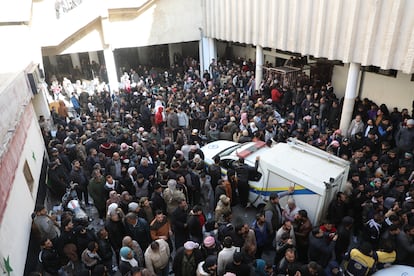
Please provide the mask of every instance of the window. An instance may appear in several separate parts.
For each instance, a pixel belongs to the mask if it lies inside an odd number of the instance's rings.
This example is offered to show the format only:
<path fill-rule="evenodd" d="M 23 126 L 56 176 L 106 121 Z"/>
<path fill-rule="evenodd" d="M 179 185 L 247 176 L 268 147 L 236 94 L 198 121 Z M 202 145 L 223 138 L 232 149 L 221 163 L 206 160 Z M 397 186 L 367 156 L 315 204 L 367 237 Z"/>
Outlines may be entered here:
<path fill-rule="evenodd" d="M 386 76 L 393 77 L 395 78 L 397 75 L 397 70 L 389 69 L 381 69 L 380 67 L 374 66 L 363 66 L 362 69 L 364 71 L 378 74 Z"/>
<path fill-rule="evenodd" d="M 27 161 L 25 161 L 23 169 L 24 176 L 26 180 L 28 187 L 31 193 L 33 192 L 34 180 L 29 166 Z"/>

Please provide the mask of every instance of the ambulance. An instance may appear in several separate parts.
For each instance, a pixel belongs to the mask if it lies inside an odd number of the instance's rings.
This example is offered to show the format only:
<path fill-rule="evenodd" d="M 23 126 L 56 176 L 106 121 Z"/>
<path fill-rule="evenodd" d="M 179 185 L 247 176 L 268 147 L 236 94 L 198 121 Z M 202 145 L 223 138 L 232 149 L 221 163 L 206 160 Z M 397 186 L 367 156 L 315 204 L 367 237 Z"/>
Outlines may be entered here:
<path fill-rule="evenodd" d="M 206 164 L 212 164 L 215 156 L 219 156 L 222 170 L 222 175 L 226 175 L 228 169 L 236 169 L 239 158 L 244 158 L 246 164 L 254 168 L 256 157 L 260 156 L 259 164 L 257 172 L 249 176 L 250 193 L 249 200 L 255 207 L 262 208 L 268 200 L 271 193 L 286 191 L 294 185 L 294 194 L 281 198 L 280 203 L 281 207 L 285 208 L 289 197 L 293 197 L 298 207 L 307 211 L 309 217 L 313 225 L 317 225 L 325 217 L 329 203 L 335 198 L 338 191 L 342 191 L 347 180 L 350 166 L 349 162 L 294 138 L 289 138 L 286 143 L 275 143 L 269 147 L 262 141 L 239 144 L 231 141 L 220 140 L 207 144 L 201 148 L 205 156 Z"/>

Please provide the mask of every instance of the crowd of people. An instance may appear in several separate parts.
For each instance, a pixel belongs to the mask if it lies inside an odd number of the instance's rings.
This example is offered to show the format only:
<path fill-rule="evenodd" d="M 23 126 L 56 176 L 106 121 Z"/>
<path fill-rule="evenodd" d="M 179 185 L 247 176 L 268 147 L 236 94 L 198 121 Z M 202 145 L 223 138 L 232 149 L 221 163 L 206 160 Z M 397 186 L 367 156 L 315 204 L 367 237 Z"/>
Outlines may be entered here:
<path fill-rule="evenodd" d="M 71 212 L 50 215 L 44 206 L 37 206 L 32 219 L 39 236 L 41 250 L 39 260 L 46 275 L 142 275 L 166 275 L 173 273 L 178 276 L 209 275 L 365 275 L 393 264 L 414 265 L 414 198 L 413 171 L 414 121 L 407 109 L 389 111 L 385 104 L 378 105 L 368 99 L 356 99 L 353 119 L 347 132 L 342 134 L 339 128 L 342 100 L 338 99 L 331 84 L 314 83 L 305 75 L 299 76 L 295 83 L 287 83 L 273 74 L 265 75 L 262 83 L 256 85 L 254 77 L 254 64 L 251 60 L 225 61 L 213 60 L 209 69 L 201 73 L 191 66 L 184 67 L 174 66 L 161 73 L 143 66 L 125 73 L 121 78 L 120 90 L 111 95 L 104 87 L 91 94 L 85 91 L 74 91 L 69 97 L 75 111 L 72 117 L 64 102 L 52 110 L 53 126 L 42 118 L 40 124 L 49 155 L 48 188 L 52 202 L 59 203 L 69 184 L 75 181 L 77 195 L 83 206 L 93 205 L 98 211 L 100 229 L 93 229 L 76 221 Z M 250 168 L 240 159 L 235 170 L 229 170 L 225 176 L 221 175 L 220 158 L 216 158 L 213 164 L 207 164 L 200 148 L 206 143 L 222 139 L 241 143 L 262 140 L 270 147 L 275 143 L 285 142 L 288 137 L 294 137 L 351 162 L 348 185 L 333 199 L 321 224 L 313 226 L 306 211 L 295 204 L 293 189 L 280 193 L 272 193 L 266 206 L 258 212 L 254 221 L 247 223 L 231 211 L 237 205 L 248 208 L 248 179 Z M 272 261 L 264 260 L 265 251 L 275 253 Z M 280 206 L 279 198 L 290 195 L 286 206 Z"/>

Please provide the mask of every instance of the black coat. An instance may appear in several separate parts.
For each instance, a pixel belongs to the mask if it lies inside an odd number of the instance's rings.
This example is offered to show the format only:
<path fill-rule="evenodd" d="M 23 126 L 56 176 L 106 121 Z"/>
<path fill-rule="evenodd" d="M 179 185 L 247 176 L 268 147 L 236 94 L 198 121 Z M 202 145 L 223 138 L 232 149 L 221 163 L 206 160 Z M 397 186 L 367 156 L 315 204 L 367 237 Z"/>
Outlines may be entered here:
<path fill-rule="evenodd" d="M 335 245 L 337 243 L 334 241 L 329 241 L 329 238 L 325 235 L 319 238 L 314 236 L 315 235 L 311 234 L 309 236 L 309 248 L 308 252 L 309 258 L 310 261 L 314 261 L 321 265 L 321 266 L 325 267 L 327 266 L 330 259 L 333 254 Z"/>
<path fill-rule="evenodd" d="M 125 227 L 127 235 L 131 236 L 132 239 L 138 242 L 141 247 L 141 248 L 145 250 L 149 245 L 151 240 L 150 236 L 150 232 L 149 225 L 145 219 L 138 217 L 138 220 L 135 226 L 127 222 L 125 223 Z"/>
<path fill-rule="evenodd" d="M 164 214 L 167 214 L 167 206 L 165 201 L 161 195 L 160 193 L 154 191 L 151 197 L 151 200 L 152 208 L 154 212 L 158 210 L 162 210 Z"/>
<path fill-rule="evenodd" d="M 98 253 L 100 257 L 101 257 L 103 262 L 108 261 L 112 261 L 113 252 L 112 251 L 112 247 L 110 242 L 109 239 L 98 239 Z"/>
<path fill-rule="evenodd" d="M 42 249 L 39 259 L 41 261 L 44 271 L 52 275 L 57 275 L 60 268 L 61 267 L 60 258 L 59 254 L 57 250 L 53 248 L 49 249 Z"/>
<path fill-rule="evenodd" d="M 107 229 L 110 243 L 115 252 L 119 252 L 122 246 L 122 240 L 126 233 L 124 225 L 122 221 L 114 221 L 110 219 L 108 219 L 105 224 L 105 228 Z"/>
<path fill-rule="evenodd" d="M 188 226 L 188 230 L 191 238 L 192 240 L 198 243 L 202 243 L 203 240 L 202 225 L 201 226 L 199 215 L 191 214 L 190 214 L 188 218 L 188 223 L 187 221 Z"/>
<path fill-rule="evenodd" d="M 55 195 L 60 199 L 65 194 L 67 185 L 69 184 L 69 177 L 64 168 L 62 165 L 58 165 L 55 169 L 49 169 L 48 174 L 48 184 L 50 188 L 54 195 Z"/>
<path fill-rule="evenodd" d="M 172 213 L 171 217 L 172 223 L 172 227 L 174 232 L 175 238 L 175 244 L 181 246 L 187 241 L 189 237 L 187 224 L 187 219 L 188 215 L 187 210 L 183 210 L 183 209 L 179 207 Z"/>

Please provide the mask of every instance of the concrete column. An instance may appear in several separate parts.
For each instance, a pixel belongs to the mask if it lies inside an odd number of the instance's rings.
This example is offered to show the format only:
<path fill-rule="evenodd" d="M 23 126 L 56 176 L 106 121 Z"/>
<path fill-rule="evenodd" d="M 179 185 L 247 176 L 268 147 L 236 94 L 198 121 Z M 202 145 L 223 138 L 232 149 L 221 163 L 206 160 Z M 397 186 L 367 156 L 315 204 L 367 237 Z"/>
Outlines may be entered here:
<path fill-rule="evenodd" d="M 200 51 L 200 73 L 203 74 L 204 70 L 209 70 L 209 66 L 213 58 L 217 60 L 217 47 L 214 39 L 202 36 L 199 46 Z"/>
<path fill-rule="evenodd" d="M 114 54 L 110 46 L 106 46 L 108 47 L 105 47 L 103 53 L 104 51 L 105 64 L 107 72 L 109 82 L 110 92 L 118 91 L 119 87 L 119 83 L 118 80 L 116 67 L 115 62 Z"/>
<path fill-rule="evenodd" d="M 99 59 L 98 54 L 95 50 L 94 52 L 88 52 L 89 60 L 90 65 L 92 62 L 93 61 L 94 61 L 99 64 Z"/>
<path fill-rule="evenodd" d="M 263 78 L 263 67 L 264 57 L 263 50 L 262 46 L 256 45 L 256 59 L 255 78 L 256 88 L 254 89 L 258 89 L 259 88 Z"/>
<path fill-rule="evenodd" d="M 78 53 L 72 53 L 71 55 L 70 53 L 72 63 L 72 67 L 75 68 L 77 66 L 81 71 L 81 65 L 80 58 Z"/>
<path fill-rule="evenodd" d="M 352 119 L 352 116 L 355 100 L 357 96 L 359 79 L 360 73 L 360 64 L 356 63 L 350 63 L 349 68 L 345 93 L 343 106 L 342 113 L 340 121 L 340 128 L 343 134 L 345 134 L 349 126 Z"/>
<path fill-rule="evenodd" d="M 213 59 L 213 58 L 217 60 L 217 45 L 214 39 L 212 38 L 208 38 L 208 43 L 210 55 L 209 65 L 211 61 L 211 59 Z"/>
<path fill-rule="evenodd" d="M 203 49 L 203 38 L 201 38 L 199 42 L 199 53 L 200 67 L 199 71 L 200 69 L 200 74 L 203 75 L 205 66 L 205 63 Z"/>

